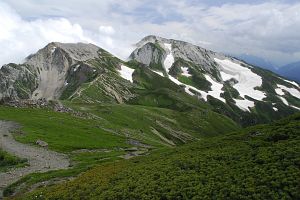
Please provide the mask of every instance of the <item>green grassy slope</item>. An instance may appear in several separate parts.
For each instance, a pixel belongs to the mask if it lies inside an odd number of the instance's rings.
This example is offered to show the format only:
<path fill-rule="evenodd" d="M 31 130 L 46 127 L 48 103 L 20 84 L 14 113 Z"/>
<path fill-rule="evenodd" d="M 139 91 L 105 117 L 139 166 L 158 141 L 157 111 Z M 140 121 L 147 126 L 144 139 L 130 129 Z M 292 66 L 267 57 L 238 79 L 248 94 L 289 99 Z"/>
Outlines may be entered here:
<path fill-rule="evenodd" d="M 102 129 L 101 128 L 101 123 L 96 120 L 88 120 L 81 118 L 72 116 L 68 114 L 55 112 L 48 110 L 38 109 L 22 108 L 0 107 L 0 120 L 11 120 L 19 123 L 23 126 L 20 131 L 16 131 L 15 137 L 19 142 L 34 144 L 37 139 L 46 141 L 49 145 L 50 149 L 61 152 L 69 152 L 73 150 L 85 148 L 89 149 L 100 148 L 126 147 L 125 138 L 121 136 L 114 135 Z"/>
<path fill-rule="evenodd" d="M 191 109 L 185 112 L 181 112 L 170 109 L 136 105 L 116 104 L 77 104 L 64 102 L 69 106 L 76 110 L 91 113 L 102 118 L 105 127 L 118 133 L 126 135 L 126 137 L 132 138 L 157 147 L 161 147 L 168 144 L 156 134 L 156 131 L 162 136 L 173 142 L 175 144 L 180 144 L 195 140 L 195 139 L 210 136 L 227 133 L 229 131 L 240 129 L 233 121 L 226 117 L 222 116 L 207 109 Z"/>
<path fill-rule="evenodd" d="M 6 194 L 12 193 L 15 188 L 21 186 L 26 189 L 35 183 L 59 177 L 65 177 L 74 176 L 92 167 L 93 165 L 118 159 L 118 156 L 125 154 L 124 149 L 132 146 L 127 143 L 125 136 L 119 135 L 115 135 L 103 129 L 102 126 L 101 121 L 93 119 L 87 119 L 71 116 L 70 114 L 54 112 L 50 110 L 43 109 L 21 108 L 15 108 L 0 106 L 0 120 L 10 120 L 20 124 L 21 128 L 13 131 L 15 139 L 20 142 L 35 145 L 36 140 L 40 139 L 48 143 L 49 149 L 67 154 L 70 157 L 72 168 L 65 170 L 53 171 L 45 173 L 39 173 L 28 175 L 23 178 L 16 183 L 12 185 L 6 190 Z M 100 151 L 83 152 L 77 151 L 82 149 L 92 150 L 95 149 Z M 109 152 L 104 152 L 104 150 L 109 150 Z"/>
<path fill-rule="evenodd" d="M 122 159 L 118 156 L 128 154 L 128 148 L 134 147 L 136 143 L 146 144 L 151 146 L 150 150 L 163 151 L 168 148 L 188 142 L 194 141 L 204 137 L 209 137 L 218 134 L 222 134 L 239 128 L 233 121 L 227 118 L 208 110 L 191 110 L 188 112 L 181 112 L 168 109 L 134 105 L 116 104 L 92 104 L 63 102 L 78 111 L 89 113 L 83 116 L 92 116 L 93 118 L 87 119 L 76 117 L 66 113 L 59 113 L 44 109 L 0 107 L 0 120 L 9 120 L 14 121 L 20 124 L 21 128 L 14 131 L 14 137 L 20 142 L 35 145 L 36 140 L 40 139 L 48 143 L 50 149 L 65 153 L 70 157 L 72 168 L 67 170 L 61 170 L 41 174 L 39 173 L 26 176 L 5 190 L 5 194 L 11 194 L 17 188 L 21 186 L 21 191 L 26 190 L 38 182 L 78 175 L 80 173 L 98 164 Z M 142 150 L 138 144 L 137 146 L 138 150 Z"/>
<path fill-rule="evenodd" d="M 25 159 L 21 159 L 9 154 L 5 152 L 0 149 L 0 172 L 6 171 L 8 169 L 14 167 L 21 167 L 25 165 L 26 161 Z"/>
<path fill-rule="evenodd" d="M 83 174 L 74 180 L 58 185 L 39 189 L 24 196 L 25 199 L 300 199 L 300 194 L 299 190 L 300 184 L 299 180 L 300 174 L 299 166 L 300 162 L 300 113 L 289 118 L 267 125 L 262 125 L 248 128 L 238 132 L 206 139 L 174 149 L 151 155 L 147 157 L 124 161 L 97 167 Z"/>

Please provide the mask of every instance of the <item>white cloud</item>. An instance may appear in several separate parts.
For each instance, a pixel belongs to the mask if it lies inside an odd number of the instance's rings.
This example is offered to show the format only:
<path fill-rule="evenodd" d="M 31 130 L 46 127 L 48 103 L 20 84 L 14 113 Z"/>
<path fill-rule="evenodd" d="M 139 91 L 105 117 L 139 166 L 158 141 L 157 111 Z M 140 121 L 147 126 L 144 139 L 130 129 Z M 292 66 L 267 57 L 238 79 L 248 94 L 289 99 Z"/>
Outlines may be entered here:
<path fill-rule="evenodd" d="M 108 35 L 113 35 L 115 32 L 114 28 L 111 26 L 100 26 L 99 29 L 100 32 Z"/>
<path fill-rule="evenodd" d="M 38 3 L 34 0 L 21 1 L 17 0 L 2 0 L 17 10 L 18 14 L 4 3 L 0 4 L 0 46 L 3 52 L 0 53 L 0 63 L 16 61 L 16 58 L 22 58 L 53 41 L 71 42 L 86 41 L 92 41 L 97 45 L 104 48 L 122 58 L 126 58 L 133 48 L 132 44 L 136 43 L 143 37 L 150 34 L 160 35 L 160 36 L 188 41 L 213 50 L 235 54 L 250 54 L 272 60 L 279 64 L 300 60 L 300 8 L 300 3 L 287 3 L 287 1 L 265 1 L 265 3 L 234 3 L 244 1 L 227 1 L 232 3 L 222 4 L 215 6 L 198 3 L 205 1 L 169 0 L 146 0 L 142 1 L 134 0 L 123 2 L 116 0 L 105 1 L 91 0 L 82 1 L 78 0 L 46 0 Z"/>
<path fill-rule="evenodd" d="M 0 64 L 2 65 L 6 63 L 13 62 L 21 62 L 25 57 L 43 47 L 48 43 L 53 41 L 64 42 L 93 42 L 90 38 L 86 37 L 80 25 L 71 23 L 66 19 L 62 18 L 58 19 L 49 19 L 41 20 L 25 21 L 14 11 L 10 7 L 0 2 L 0 45 L 1 49 L 0 58 Z"/>

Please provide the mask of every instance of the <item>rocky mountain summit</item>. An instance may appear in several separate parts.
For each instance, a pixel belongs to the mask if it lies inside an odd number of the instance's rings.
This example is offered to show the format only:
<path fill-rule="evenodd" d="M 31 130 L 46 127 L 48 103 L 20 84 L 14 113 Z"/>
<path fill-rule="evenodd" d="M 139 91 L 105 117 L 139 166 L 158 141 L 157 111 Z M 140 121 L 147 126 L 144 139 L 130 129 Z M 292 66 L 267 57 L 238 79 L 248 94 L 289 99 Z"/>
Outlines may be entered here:
<path fill-rule="evenodd" d="M 170 51 L 175 58 L 180 58 L 188 62 L 192 62 L 193 64 L 200 65 L 206 70 L 209 71 L 214 67 L 213 62 L 211 62 L 211 58 L 216 57 L 220 59 L 226 58 L 221 54 L 216 53 L 212 51 L 202 48 L 186 42 L 171 39 L 167 39 L 160 37 L 151 35 L 146 37 L 140 41 L 137 45 L 137 49 L 130 55 L 130 58 L 147 65 L 156 64 L 161 65 L 166 58 Z M 153 56 L 153 59 L 150 58 Z"/>
<path fill-rule="evenodd" d="M 37 82 L 38 86 L 32 94 L 32 98 L 35 99 L 43 98 L 50 99 L 55 99 L 59 98 L 63 90 L 66 85 L 66 79 L 68 75 L 73 73 L 76 68 L 80 67 L 79 62 L 85 62 L 85 61 L 99 57 L 98 52 L 100 48 L 94 45 L 90 44 L 85 44 L 81 43 L 75 44 L 51 43 L 44 48 L 40 50 L 35 54 L 28 57 L 26 62 L 24 63 L 25 65 L 34 66 L 34 68 L 37 72 L 39 74 Z"/>
<path fill-rule="evenodd" d="M 5 98 L 14 100 L 21 99 L 30 99 L 37 100 L 43 98 L 49 100 L 53 100 L 69 98 L 78 98 L 81 94 L 83 89 L 79 87 L 90 81 L 97 79 L 103 79 L 103 86 L 105 83 L 106 73 L 112 70 L 116 73 L 118 72 L 114 70 L 121 67 L 121 61 L 104 50 L 92 44 L 77 43 L 75 44 L 53 42 L 38 51 L 38 52 L 27 57 L 25 62 L 19 65 L 11 63 L 2 67 L 0 71 L 0 76 L 1 80 L 0 85 L 0 98 L 5 100 Z M 103 89 L 105 94 L 122 101 L 122 97 L 118 94 L 117 87 L 107 84 Z M 113 65 L 109 67 L 106 65 Z"/>
<path fill-rule="evenodd" d="M 45 48 L 38 51 L 38 52 L 27 57 L 25 62 L 21 65 L 13 64 L 4 65 L 1 69 L 1 92 L 2 98 L 23 99 L 29 98 L 36 99 L 42 98 L 51 99 L 57 99 L 61 95 L 62 91 L 66 84 L 65 81 L 68 75 L 72 72 L 71 68 L 75 68 L 75 64 L 95 58 L 99 56 L 97 52 L 100 48 L 94 45 L 81 43 L 75 44 L 49 43 Z"/>

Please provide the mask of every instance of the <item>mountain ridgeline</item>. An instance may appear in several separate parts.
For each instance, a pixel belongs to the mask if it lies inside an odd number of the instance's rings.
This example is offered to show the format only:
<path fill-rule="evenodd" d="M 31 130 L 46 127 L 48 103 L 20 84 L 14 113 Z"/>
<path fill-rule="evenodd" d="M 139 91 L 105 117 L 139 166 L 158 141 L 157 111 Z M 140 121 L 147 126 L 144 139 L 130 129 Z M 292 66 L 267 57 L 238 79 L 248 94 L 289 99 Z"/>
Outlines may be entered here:
<path fill-rule="evenodd" d="M 126 62 L 114 56 L 103 49 L 92 44 L 79 43 L 75 44 L 51 43 L 36 53 L 28 56 L 23 64 L 17 64 L 11 63 L 3 66 L 0 70 L 0 99 L 5 102 L 26 99 L 36 100 L 42 98 L 49 100 L 62 100 L 74 103 L 104 103 L 129 104 L 165 108 L 181 111 L 194 110 L 199 108 L 211 110 L 228 117 L 244 126 L 272 121 L 294 113 L 300 110 L 300 86 L 295 82 L 287 80 L 272 72 L 253 66 L 231 57 L 202 48 L 186 42 L 153 36 L 148 36 L 137 43 L 137 47 Z"/>

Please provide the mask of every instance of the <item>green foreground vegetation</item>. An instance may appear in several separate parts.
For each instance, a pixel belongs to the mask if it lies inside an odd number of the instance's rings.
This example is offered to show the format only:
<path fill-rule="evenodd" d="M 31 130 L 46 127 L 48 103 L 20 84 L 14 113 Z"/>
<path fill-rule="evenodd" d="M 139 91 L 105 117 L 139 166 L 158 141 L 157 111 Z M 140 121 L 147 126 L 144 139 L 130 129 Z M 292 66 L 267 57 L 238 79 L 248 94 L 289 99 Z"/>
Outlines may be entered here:
<path fill-rule="evenodd" d="M 13 130 L 14 136 L 17 141 L 31 145 L 36 145 L 36 140 L 42 140 L 48 143 L 48 148 L 55 151 L 65 153 L 70 157 L 71 163 L 71 168 L 67 170 L 52 171 L 45 173 L 36 173 L 28 175 L 18 181 L 7 188 L 4 192 L 5 196 L 11 194 L 16 188 L 20 188 L 22 186 L 21 190 L 26 190 L 36 183 L 57 178 L 63 178 L 75 176 L 82 172 L 87 170 L 96 165 L 105 162 L 110 162 L 121 158 L 117 157 L 126 153 L 124 149 L 128 148 L 132 145 L 127 144 L 125 136 L 119 135 L 115 135 L 103 129 L 99 120 L 87 119 L 76 117 L 66 113 L 60 113 L 45 109 L 23 108 L 15 108 L 0 106 L 0 120 L 10 120 L 16 122 L 20 125 L 20 128 Z M 5 152 L 6 160 L 12 160 Z M 88 150 L 93 150 L 94 149 L 98 150 L 94 152 Z M 17 158 L 13 157 L 17 164 Z M 80 152 L 82 149 L 87 151 Z M 19 167 L 15 165 L 11 167 Z"/>
<path fill-rule="evenodd" d="M 88 171 L 72 181 L 57 185 L 40 189 L 25 195 L 22 199 L 300 199 L 300 193 L 300 168 L 300 113 L 269 125 L 261 125 L 248 128 L 228 134 L 208 138 L 173 149 L 143 157 L 138 157 L 128 161 L 121 161 L 100 166 Z"/>
<path fill-rule="evenodd" d="M 31 145 L 35 145 L 37 140 L 47 141 L 49 149 L 67 154 L 70 158 L 71 162 L 71 168 L 66 170 L 61 170 L 44 173 L 29 174 L 7 188 L 4 193 L 6 196 L 12 194 L 17 188 L 19 192 L 24 192 L 32 187 L 36 184 L 44 181 L 64 179 L 75 176 L 97 165 L 122 160 L 122 156 L 128 154 L 129 150 L 134 147 L 139 151 L 152 152 L 158 151 L 162 152 L 169 148 L 189 142 L 196 141 L 202 138 L 209 137 L 240 129 L 238 125 L 228 118 L 205 109 L 191 110 L 188 112 L 181 112 L 164 108 L 159 108 L 135 105 L 99 104 L 92 104 L 72 103 L 64 102 L 70 107 L 81 112 L 85 118 L 74 116 L 68 113 L 60 113 L 45 109 L 27 108 L 16 108 L 0 106 L 0 120 L 10 120 L 20 124 L 20 128 L 14 130 L 14 136 L 17 141 Z M 146 150 L 142 147 L 145 145 L 149 147 Z"/>
<path fill-rule="evenodd" d="M 26 160 L 24 159 L 20 159 L 3 151 L 0 148 L 0 172 L 2 172 L 8 170 L 9 168 L 16 167 L 21 167 L 25 166 L 26 162 Z"/>

